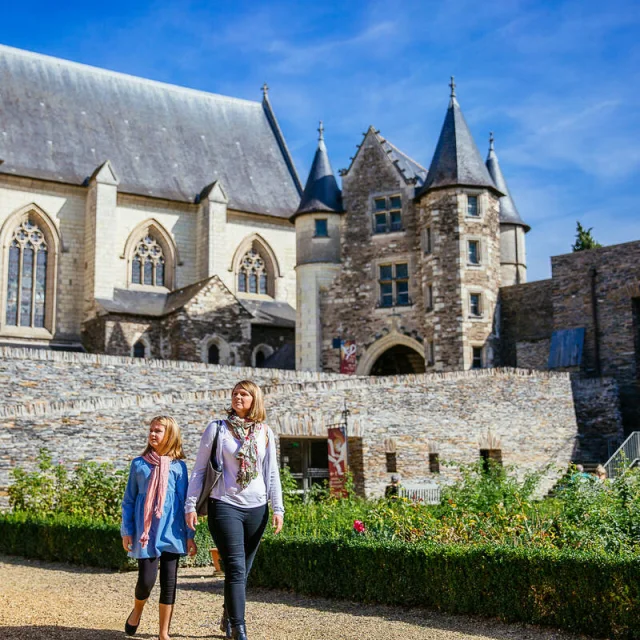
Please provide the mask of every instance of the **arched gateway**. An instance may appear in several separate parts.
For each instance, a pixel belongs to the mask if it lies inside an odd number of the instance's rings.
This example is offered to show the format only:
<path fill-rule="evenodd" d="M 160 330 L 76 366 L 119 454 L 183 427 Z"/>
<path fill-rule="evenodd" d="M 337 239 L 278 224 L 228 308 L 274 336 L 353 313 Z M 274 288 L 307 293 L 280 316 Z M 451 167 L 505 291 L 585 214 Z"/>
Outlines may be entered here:
<path fill-rule="evenodd" d="M 423 346 L 417 340 L 396 332 L 393 332 L 375 342 L 362 356 L 358 365 L 357 373 L 361 375 L 397 375 L 425 373 L 425 362 Z"/>

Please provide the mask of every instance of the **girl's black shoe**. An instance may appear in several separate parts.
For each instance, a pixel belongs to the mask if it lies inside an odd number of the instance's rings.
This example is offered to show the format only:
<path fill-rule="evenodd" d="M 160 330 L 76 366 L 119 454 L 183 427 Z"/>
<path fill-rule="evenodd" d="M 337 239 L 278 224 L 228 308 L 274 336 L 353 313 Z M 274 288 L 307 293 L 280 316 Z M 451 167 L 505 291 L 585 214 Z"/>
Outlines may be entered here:
<path fill-rule="evenodd" d="M 246 633 L 246 628 L 245 624 L 242 624 L 232 627 L 232 638 L 235 640 L 248 640 Z"/>
<path fill-rule="evenodd" d="M 132 610 L 132 611 L 129 615 L 125 623 L 125 632 L 128 636 L 132 636 L 136 634 L 139 624 L 134 626 L 129 623 L 129 621 L 130 617 L 134 610 Z"/>

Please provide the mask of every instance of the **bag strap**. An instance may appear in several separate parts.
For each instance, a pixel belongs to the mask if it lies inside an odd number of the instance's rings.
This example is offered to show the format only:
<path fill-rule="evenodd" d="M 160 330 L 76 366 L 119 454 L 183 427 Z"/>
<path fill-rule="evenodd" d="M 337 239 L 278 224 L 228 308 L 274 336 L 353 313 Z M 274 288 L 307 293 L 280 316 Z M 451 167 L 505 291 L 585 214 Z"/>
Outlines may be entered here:
<path fill-rule="evenodd" d="M 216 457 L 217 451 L 217 446 L 220 432 L 221 428 L 221 422 L 225 422 L 224 420 L 222 421 L 217 421 L 216 429 L 216 433 L 213 441 L 210 456 L 210 461 L 213 468 L 216 469 L 218 468 Z"/>

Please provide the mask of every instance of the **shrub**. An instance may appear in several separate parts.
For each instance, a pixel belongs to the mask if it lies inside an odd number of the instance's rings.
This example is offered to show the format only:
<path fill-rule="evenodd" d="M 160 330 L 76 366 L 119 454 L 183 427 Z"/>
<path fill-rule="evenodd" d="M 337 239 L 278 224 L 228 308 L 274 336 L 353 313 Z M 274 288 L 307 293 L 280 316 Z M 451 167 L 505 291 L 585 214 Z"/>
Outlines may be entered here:
<path fill-rule="evenodd" d="M 129 559 L 122 546 L 119 525 L 66 515 L 46 516 L 37 516 L 25 513 L 0 513 L 0 553 L 50 561 L 54 561 L 112 569 L 129 569 L 135 567 L 135 562 Z M 209 551 L 212 543 L 206 524 L 203 522 L 198 524 L 195 537 L 199 553 L 193 558 L 184 558 L 181 564 L 192 566 L 208 566 L 212 563 Z"/>
<path fill-rule="evenodd" d="M 397 541 L 381 541 L 357 535 L 350 539 L 266 538 L 255 560 L 251 576 L 252 584 L 266 587 L 287 589 L 302 593 L 357 601 L 432 607 L 449 612 L 498 616 L 505 620 L 544 624 L 611 638 L 640 638 L 640 563 L 638 557 L 628 554 L 614 556 L 593 552 L 563 551 L 499 545 L 438 545 Z"/>
<path fill-rule="evenodd" d="M 20 468 L 12 470 L 13 483 L 8 490 L 10 507 L 17 512 L 24 512 L 38 516 L 60 514 L 89 518 L 104 522 L 115 522 L 119 520 L 122 499 L 127 481 L 127 470 L 116 470 L 110 463 L 80 462 L 70 475 L 62 463 L 54 463 L 47 449 L 41 449 L 38 455 L 38 467 L 36 471 L 29 473 Z"/>

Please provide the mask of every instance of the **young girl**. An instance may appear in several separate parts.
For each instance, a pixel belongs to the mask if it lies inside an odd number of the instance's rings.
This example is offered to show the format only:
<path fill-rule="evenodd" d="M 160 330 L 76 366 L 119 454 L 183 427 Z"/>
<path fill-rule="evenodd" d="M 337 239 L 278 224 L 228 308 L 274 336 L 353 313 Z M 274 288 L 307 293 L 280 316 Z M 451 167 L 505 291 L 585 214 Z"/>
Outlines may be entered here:
<path fill-rule="evenodd" d="M 129 556 L 138 560 L 138 579 L 135 591 L 134 607 L 125 623 L 125 633 L 132 636 L 136 633 L 144 607 L 156 580 L 159 564 L 160 568 L 160 623 L 159 640 L 170 640 L 169 629 L 175 600 L 178 564 L 179 557 L 186 554 L 195 555 L 197 548 L 193 539 L 195 532 L 186 528 L 184 510 L 188 479 L 179 426 L 173 418 L 168 416 L 159 416 L 152 419 L 149 429 L 148 443 L 142 455 L 132 461 L 127 485 L 122 505 L 122 522 L 121 529 L 122 543 Z"/>

